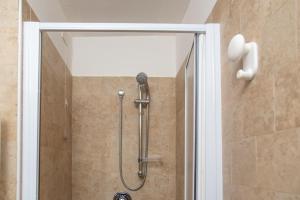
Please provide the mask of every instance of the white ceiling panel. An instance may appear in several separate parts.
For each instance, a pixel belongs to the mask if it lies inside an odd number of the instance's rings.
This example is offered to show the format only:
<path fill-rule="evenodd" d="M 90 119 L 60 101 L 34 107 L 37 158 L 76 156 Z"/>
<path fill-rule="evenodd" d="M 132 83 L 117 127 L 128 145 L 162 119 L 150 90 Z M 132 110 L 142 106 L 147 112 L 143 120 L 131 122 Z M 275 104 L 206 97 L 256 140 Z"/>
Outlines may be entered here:
<path fill-rule="evenodd" d="M 181 23 L 182 20 L 187 7 L 190 0 L 60 0 L 61 6 L 64 13 L 68 21 L 73 22 L 111 22 L 148 23 Z"/>

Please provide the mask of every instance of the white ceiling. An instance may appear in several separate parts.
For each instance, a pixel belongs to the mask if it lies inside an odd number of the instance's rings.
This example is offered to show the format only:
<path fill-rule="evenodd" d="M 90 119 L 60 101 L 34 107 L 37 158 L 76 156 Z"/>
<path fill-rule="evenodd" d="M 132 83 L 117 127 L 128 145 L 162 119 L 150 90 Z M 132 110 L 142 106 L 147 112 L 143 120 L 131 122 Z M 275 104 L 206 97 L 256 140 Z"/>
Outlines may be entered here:
<path fill-rule="evenodd" d="M 145 23 L 181 23 L 190 0 L 60 0 L 62 10 L 67 20 L 71 22 L 114 22 Z"/>
<path fill-rule="evenodd" d="M 117 22 L 122 23 L 181 23 L 190 4 L 191 0 L 27 0 L 30 5 L 37 15 L 41 22 L 93 22 L 112 23 Z M 68 38 L 73 37 L 80 37 L 117 36 L 140 35 L 138 36 L 153 35 L 153 33 L 94 33 L 79 32 L 81 33 L 77 33 L 67 34 L 64 36 Z M 69 56 L 70 49 L 66 46 L 64 44 L 59 33 L 51 33 L 51 39 L 68 65 L 70 54 Z M 192 0 L 196 1 L 200 0 Z"/>

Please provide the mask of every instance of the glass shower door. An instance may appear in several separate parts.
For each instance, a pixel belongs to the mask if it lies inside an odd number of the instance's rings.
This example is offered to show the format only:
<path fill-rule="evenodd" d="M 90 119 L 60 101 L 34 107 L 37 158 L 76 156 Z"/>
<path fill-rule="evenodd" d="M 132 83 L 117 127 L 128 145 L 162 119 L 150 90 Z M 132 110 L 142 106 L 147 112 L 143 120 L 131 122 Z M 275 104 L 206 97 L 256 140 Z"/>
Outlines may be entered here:
<path fill-rule="evenodd" d="M 185 132 L 185 200 L 190 200 L 194 199 L 194 194 L 195 168 L 195 164 L 194 160 L 195 156 L 195 58 L 194 47 L 190 53 L 187 66 L 186 65 L 185 80 L 185 125 L 186 123 Z"/>

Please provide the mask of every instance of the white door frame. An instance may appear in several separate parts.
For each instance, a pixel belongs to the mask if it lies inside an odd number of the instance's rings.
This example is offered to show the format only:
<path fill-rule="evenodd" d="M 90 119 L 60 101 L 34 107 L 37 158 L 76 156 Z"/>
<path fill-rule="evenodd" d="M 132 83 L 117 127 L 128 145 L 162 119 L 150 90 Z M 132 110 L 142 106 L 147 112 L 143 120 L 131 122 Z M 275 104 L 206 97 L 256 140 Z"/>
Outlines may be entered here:
<path fill-rule="evenodd" d="M 220 60 L 220 51 L 219 24 L 213 24 L 200 25 L 196 24 L 144 24 L 122 23 L 54 23 L 24 22 L 23 33 L 23 56 L 22 79 L 22 108 L 20 112 L 22 128 L 21 132 L 22 136 L 22 140 L 19 147 L 22 152 L 19 159 L 21 182 L 19 183 L 20 193 L 20 200 L 38 200 L 39 184 L 39 137 L 40 115 L 40 87 L 41 65 L 41 33 L 47 31 L 83 31 L 106 32 L 145 32 L 168 33 L 190 33 L 195 34 L 195 56 L 196 60 L 195 87 L 195 148 L 195 179 L 194 200 L 223 200 L 222 167 L 222 147 L 221 124 L 221 101 Z"/>

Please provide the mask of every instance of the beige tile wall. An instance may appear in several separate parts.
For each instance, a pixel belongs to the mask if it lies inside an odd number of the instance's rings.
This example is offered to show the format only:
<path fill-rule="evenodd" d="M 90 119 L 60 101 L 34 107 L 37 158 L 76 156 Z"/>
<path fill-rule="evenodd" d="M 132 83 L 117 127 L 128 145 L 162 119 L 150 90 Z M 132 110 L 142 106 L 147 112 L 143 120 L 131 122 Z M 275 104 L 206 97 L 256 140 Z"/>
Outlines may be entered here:
<path fill-rule="evenodd" d="M 72 200 L 72 184 L 71 180 L 72 170 L 72 147 L 71 120 L 72 96 L 71 92 L 72 88 L 72 81 L 71 74 L 49 37 L 47 33 L 42 33 L 42 65 L 41 88 L 41 117 L 40 150 L 40 189 L 39 187 L 40 200 Z M 23 21 L 39 21 L 27 2 L 23 2 Z M 68 107 L 65 106 L 65 98 L 68 103 Z"/>
<path fill-rule="evenodd" d="M 22 20 L 25 21 L 36 21 L 38 22 L 39 20 L 37 16 L 35 14 L 33 10 L 30 6 L 26 0 L 23 0 L 22 11 Z"/>
<path fill-rule="evenodd" d="M 42 70 L 41 89 L 42 93 L 41 100 L 41 115 L 40 150 L 40 186 L 39 190 L 40 196 L 40 200 L 72 200 L 72 139 L 71 126 L 72 96 L 71 92 L 72 86 L 72 78 L 69 70 L 55 48 L 48 35 L 45 32 L 42 36 Z M 65 99 L 68 103 L 68 106 L 65 105 Z"/>
<path fill-rule="evenodd" d="M 133 101 L 137 96 L 137 84 L 134 77 L 73 77 L 73 118 L 72 122 L 73 140 L 73 157 L 72 161 L 73 165 L 72 175 L 73 195 L 73 200 L 90 200 L 103 199 L 107 200 L 112 199 L 116 192 L 126 190 L 122 185 L 119 175 L 118 162 L 118 140 L 119 100 L 117 96 L 118 89 L 124 89 L 126 93 L 124 100 L 124 147 L 123 151 L 124 163 L 124 170 L 125 178 L 130 186 L 137 185 L 139 178 L 137 178 L 138 126 L 137 110 L 134 105 Z M 156 200 L 175 199 L 176 191 L 176 159 L 175 155 L 176 139 L 176 119 L 175 78 L 150 78 L 149 82 L 152 99 L 151 100 L 150 125 L 150 137 L 149 156 L 158 155 L 162 157 L 162 162 L 149 164 L 148 178 L 144 187 L 139 192 L 129 192 L 134 199 L 143 199 Z"/>
<path fill-rule="evenodd" d="M 218 0 L 208 21 L 221 23 L 222 73 L 223 140 L 224 199 L 244 200 L 277 200 L 300 199 L 300 88 L 300 44 L 299 40 L 300 32 L 300 2 L 296 0 Z M 232 36 L 239 32 L 245 35 L 248 41 L 254 40 L 259 44 L 260 66 L 257 76 L 250 83 L 242 80 L 236 80 L 235 76 L 240 64 L 231 64 L 227 58 L 227 46 Z"/>
<path fill-rule="evenodd" d="M 0 3 L 0 55 L 0 67 L 1 71 L 0 76 L 0 105 L 1 131 L 2 135 L 1 140 L 1 154 L 0 156 L 1 160 L 0 173 L 0 200 L 14 200 L 16 196 L 16 168 L 17 146 L 16 142 L 17 120 L 17 90 L 18 56 L 18 1 L 6 0 L 1 0 Z"/>

